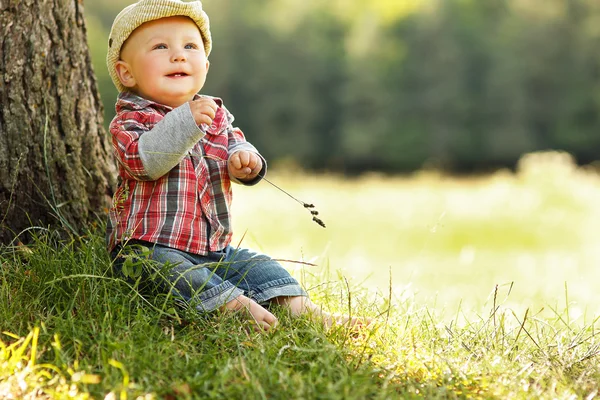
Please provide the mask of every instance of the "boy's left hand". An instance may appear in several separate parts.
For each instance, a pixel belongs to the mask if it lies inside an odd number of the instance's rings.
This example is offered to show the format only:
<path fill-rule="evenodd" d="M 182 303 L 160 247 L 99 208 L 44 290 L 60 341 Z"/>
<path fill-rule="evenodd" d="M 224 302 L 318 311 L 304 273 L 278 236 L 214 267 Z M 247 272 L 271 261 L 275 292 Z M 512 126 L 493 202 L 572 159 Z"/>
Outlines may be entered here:
<path fill-rule="evenodd" d="M 229 174 L 241 181 L 253 180 L 261 170 L 263 165 L 260 157 L 255 153 L 250 151 L 240 150 L 231 155 L 228 160 L 228 166 Z"/>

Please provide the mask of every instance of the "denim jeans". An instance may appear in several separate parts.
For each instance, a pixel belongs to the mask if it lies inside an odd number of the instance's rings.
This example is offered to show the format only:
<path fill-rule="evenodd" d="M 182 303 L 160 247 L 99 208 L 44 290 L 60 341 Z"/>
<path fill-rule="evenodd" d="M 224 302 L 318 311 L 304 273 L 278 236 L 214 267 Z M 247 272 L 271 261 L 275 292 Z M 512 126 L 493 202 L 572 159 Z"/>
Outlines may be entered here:
<path fill-rule="evenodd" d="M 198 255 L 156 244 L 131 240 L 125 247 L 118 246 L 111 254 L 114 259 L 113 268 L 116 273 L 123 275 L 124 259 L 127 255 L 129 249 L 138 255 L 137 261 L 143 259 L 143 250 L 138 245 L 144 246 L 151 262 L 143 264 L 140 274 L 142 284 L 171 294 L 202 312 L 212 311 L 242 294 L 261 304 L 280 296 L 308 296 L 299 284 L 280 263 L 266 255 L 247 249 L 228 246 L 221 251 L 212 252 L 205 256 Z"/>

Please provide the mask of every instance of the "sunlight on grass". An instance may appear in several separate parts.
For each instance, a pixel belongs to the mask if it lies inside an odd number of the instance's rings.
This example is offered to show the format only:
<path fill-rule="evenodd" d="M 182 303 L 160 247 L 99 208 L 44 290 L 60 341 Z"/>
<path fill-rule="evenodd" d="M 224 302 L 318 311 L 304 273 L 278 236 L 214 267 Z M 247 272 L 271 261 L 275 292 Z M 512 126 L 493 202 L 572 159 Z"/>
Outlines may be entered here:
<path fill-rule="evenodd" d="M 571 304 L 579 315 L 596 315 L 600 310 L 600 301 L 592 284 L 598 277 L 597 267 L 600 259 L 595 232 L 600 216 L 600 179 L 596 173 L 576 167 L 568 155 L 560 153 L 540 153 L 524 156 L 515 174 L 505 171 L 478 178 L 455 178 L 424 172 L 400 179 L 373 175 L 352 180 L 333 176 L 299 176 L 295 174 L 270 173 L 270 180 L 305 202 L 314 203 L 327 227 L 323 229 L 312 222 L 301 206 L 264 182 L 255 187 L 235 187 L 234 215 L 238 241 L 243 237 L 244 245 L 256 247 L 278 258 L 308 261 L 320 264 L 309 271 L 319 271 L 329 268 L 376 291 L 386 292 L 391 270 L 394 292 L 404 295 L 408 292 L 425 305 L 447 310 L 446 316 L 455 314 L 457 309 L 480 312 L 496 285 L 507 287 L 514 282 L 508 301 L 518 310 L 564 302 L 566 284 Z"/>
<path fill-rule="evenodd" d="M 23 398 L 34 399 L 48 398 L 90 399 L 89 394 L 80 392 L 77 384 L 99 384 L 99 376 L 76 371 L 71 368 L 61 368 L 55 364 L 37 364 L 38 341 L 40 329 L 36 327 L 31 331 L 27 337 L 19 337 L 8 332 L 3 332 L 2 336 L 9 338 L 12 343 L 8 344 L 0 339 L 0 399 L 19 399 Z M 60 352 L 60 345 L 57 340 L 53 345 L 54 349 Z"/>

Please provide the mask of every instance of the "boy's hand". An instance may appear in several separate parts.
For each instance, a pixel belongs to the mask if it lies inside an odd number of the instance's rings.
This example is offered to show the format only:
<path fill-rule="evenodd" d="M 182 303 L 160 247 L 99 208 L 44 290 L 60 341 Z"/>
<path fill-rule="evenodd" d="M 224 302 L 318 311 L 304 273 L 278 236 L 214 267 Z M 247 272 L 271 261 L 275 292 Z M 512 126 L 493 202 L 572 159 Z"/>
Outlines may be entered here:
<path fill-rule="evenodd" d="M 261 158 L 255 153 L 250 151 L 240 150 L 231 155 L 228 160 L 228 166 L 229 174 L 238 179 L 239 180 L 250 180 L 255 178 L 261 170 L 263 166 Z"/>
<path fill-rule="evenodd" d="M 218 106 L 214 100 L 209 98 L 201 98 L 197 100 L 193 100 L 189 102 L 191 111 L 197 125 L 205 124 L 209 127 L 211 125 L 213 120 L 215 117 Z"/>
<path fill-rule="evenodd" d="M 259 331 L 262 330 L 267 331 L 276 327 L 278 322 L 277 318 L 263 307 L 251 299 L 243 295 L 241 295 L 233 300 L 225 304 L 224 308 L 228 310 L 245 310 L 256 324 L 255 329 Z"/>

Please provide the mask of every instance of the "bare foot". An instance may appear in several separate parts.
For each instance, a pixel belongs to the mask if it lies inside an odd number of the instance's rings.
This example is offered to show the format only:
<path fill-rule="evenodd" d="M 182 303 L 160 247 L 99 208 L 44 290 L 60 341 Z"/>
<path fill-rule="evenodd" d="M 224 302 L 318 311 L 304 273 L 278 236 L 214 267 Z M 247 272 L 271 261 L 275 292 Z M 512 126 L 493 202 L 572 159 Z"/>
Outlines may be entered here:
<path fill-rule="evenodd" d="M 254 329 L 257 331 L 268 331 L 277 326 L 278 322 L 277 318 L 271 313 L 254 301 L 245 296 L 241 295 L 225 304 L 222 308 L 223 310 L 240 311 L 246 312 L 251 321 L 254 323 Z"/>
<path fill-rule="evenodd" d="M 326 329 L 329 329 L 333 327 L 342 327 L 355 329 L 359 329 L 368 327 L 375 322 L 372 318 L 340 314 L 333 314 L 325 311 L 320 307 L 314 304 L 309 298 L 302 296 L 296 296 L 292 297 L 279 297 L 272 300 L 278 304 L 288 306 L 293 316 L 303 315 L 305 314 L 323 323 Z"/>

